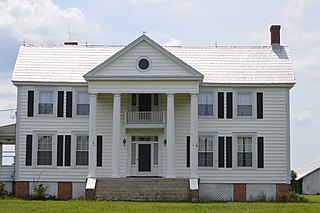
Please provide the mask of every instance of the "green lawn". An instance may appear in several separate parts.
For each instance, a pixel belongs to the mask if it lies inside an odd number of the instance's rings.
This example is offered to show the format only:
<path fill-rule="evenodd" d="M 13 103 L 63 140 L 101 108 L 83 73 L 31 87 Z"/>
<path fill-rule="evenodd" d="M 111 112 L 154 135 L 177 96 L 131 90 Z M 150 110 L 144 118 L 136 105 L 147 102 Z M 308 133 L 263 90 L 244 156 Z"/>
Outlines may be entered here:
<path fill-rule="evenodd" d="M 159 213 L 166 212 L 242 212 L 297 212 L 320 212 L 320 196 L 304 196 L 309 202 L 224 202 L 202 203 L 183 203 L 155 202 L 122 202 L 100 201 L 85 201 L 81 200 L 63 201 L 35 201 L 16 199 L 0 199 L 0 213 L 9 212 L 67 212 L 140 212 L 155 212 Z"/>

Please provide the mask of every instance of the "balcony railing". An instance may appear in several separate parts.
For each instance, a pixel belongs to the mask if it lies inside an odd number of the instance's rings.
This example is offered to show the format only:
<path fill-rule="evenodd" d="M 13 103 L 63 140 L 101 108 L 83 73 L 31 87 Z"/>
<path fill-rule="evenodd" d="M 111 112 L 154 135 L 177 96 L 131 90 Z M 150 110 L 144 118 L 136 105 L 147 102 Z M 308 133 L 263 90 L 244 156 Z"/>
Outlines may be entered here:
<path fill-rule="evenodd" d="M 165 122 L 165 115 L 164 111 L 141 111 L 139 112 L 135 111 L 125 112 L 125 120 L 126 124 L 164 124 Z"/>

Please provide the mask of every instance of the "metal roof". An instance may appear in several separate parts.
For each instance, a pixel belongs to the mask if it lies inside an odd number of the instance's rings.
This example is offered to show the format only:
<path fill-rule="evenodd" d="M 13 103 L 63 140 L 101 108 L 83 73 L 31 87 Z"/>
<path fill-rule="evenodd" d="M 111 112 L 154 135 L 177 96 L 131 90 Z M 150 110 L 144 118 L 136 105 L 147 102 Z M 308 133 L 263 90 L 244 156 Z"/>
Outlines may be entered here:
<path fill-rule="evenodd" d="M 194 69 L 204 75 L 203 83 L 230 84 L 295 84 L 295 79 L 289 53 L 288 47 L 277 45 L 269 46 L 164 46 L 163 48 Z M 66 83 L 85 83 L 83 76 L 91 70 L 111 57 L 125 47 L 120 45 L 23 45 L 20 48 L 12 78 L 13 83 L 43 82 Z"/>
<path fill-rule="evenodd" d="M 15 136 L 16 132 L 16 124 L 9 124 L 11 125 L 0 126 L 0 137 L 3 136 Z"/>
<path fill-rule="evenodd" d="M 316 158 L 305 164 L 298 169 L 296 170 L 297 174 L 297 180 L 301 179 L 302 178 L 311 173 L 320 168 L 320 157 Z"/>

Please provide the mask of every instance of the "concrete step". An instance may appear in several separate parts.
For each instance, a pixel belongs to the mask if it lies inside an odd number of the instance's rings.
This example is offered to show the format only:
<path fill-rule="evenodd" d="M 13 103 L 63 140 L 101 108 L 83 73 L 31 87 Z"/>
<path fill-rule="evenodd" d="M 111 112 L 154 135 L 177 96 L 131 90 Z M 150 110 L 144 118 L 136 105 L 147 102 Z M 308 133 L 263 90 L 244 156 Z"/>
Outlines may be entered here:
<path fill-rule="evenodd" d="M 96 199 L 117 200 L 143 200 L 154 201 L 177 200 L 175 201 L 184 200 L 189 200 L 189 179 L 171 178 L 170 179 L 164 178 L 100 178 L 97 180 L 96 193 Z"/>

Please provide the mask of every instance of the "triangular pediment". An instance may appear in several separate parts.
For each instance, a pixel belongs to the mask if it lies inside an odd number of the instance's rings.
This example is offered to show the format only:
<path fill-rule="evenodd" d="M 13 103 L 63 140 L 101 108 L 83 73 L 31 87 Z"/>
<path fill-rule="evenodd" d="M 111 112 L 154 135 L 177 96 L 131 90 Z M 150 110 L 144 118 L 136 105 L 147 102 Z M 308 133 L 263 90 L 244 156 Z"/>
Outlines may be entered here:
<path fill-rule="evenodd" d="M 164 79 L 171 80 L 169 79 L 182 80 L 203 80 L 203 75 L 180 59 L 175 56 L 161 46 L 145 35 L 143 34 L 124 48 L 84 75 L 85 80 L 118 80 L 151 79 L 160 80 Z"/>

